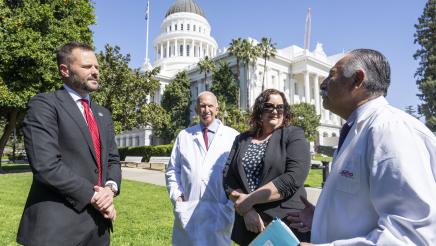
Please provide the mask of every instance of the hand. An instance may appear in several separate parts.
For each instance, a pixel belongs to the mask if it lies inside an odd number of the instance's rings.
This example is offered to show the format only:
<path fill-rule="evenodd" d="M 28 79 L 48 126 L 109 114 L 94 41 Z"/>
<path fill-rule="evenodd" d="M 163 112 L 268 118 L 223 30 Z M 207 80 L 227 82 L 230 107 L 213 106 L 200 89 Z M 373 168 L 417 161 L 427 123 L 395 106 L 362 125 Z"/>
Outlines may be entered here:
<path fill-rule="evenodd" d="M 238 198 L 240 193 L 242 193 L 242 190 L 238 189 L 237 190 L 233 190 L 229 195 L 229 199 L 233 202 L 235 202 Z"/>
<path fill-rule="evenodd" d="M 109 219 L 113 221 L 115 221 L 116 217 L 116 210 L 114 205 L 111 205 L 108 209 L 102 212 L 101 212 L 104 218 Z"/>
<path fill-rule="evenodd" d="M 305 207 L 304 209 L 298 212 L 292 212 L 288 213 L 288 217 L 287 218 L 290 222 L 289 226 L 301 232 L 306 232 L 311 230 L 312 223 L 315 206 L 312 205 L 308 200 L 301 196 L 300 197 L 301 201 L 304 203 Z"/>
<path fill-rule="evenodd" d="M 265 228 L 263 221 L 258 213 L 253 209 L 252 209 L 243 215 L 243 216 L 245 224 L 247 230 L 251 232 L 258 233 L 262 232 Z"/>
<path fill-rule="evenodd" d="M 246 199 L 250 196 L 249 195 L 236 191 L 232 191 L 231 196 L 236 198 L 236 200 L 234 202 L 234 206 L 236 211 L 242 216 L 246 213 L 253 208 L 253 204 L 250 201 L 250 199 Z"/>
<path fill-rule="evenodd" d="M 97 210 L 102 211 L 106 210 L 113 204 L 113 200 L 114 194 L 110 188 L 111 187 L 105 187 L 105 188 L 98 186 L 94 186 L 95 193 L 91 200 L 91 203 Z"/>

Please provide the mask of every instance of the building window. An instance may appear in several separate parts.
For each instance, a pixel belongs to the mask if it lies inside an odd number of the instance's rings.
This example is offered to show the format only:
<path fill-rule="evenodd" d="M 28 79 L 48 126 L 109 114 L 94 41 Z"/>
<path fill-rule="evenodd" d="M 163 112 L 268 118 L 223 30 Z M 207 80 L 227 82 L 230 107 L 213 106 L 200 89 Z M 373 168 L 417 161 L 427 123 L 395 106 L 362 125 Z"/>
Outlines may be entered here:
<path fill-rule="evenodd" d="M 332 135 L 332 137 L 337 137 L 336 133 L 333 132 Z"/>
<path fill-rule="evenodd" d="M 169 31 L 172 31 L 172 26 L 170 24 L 169 29 Z"/>
<path fill-rule="evenodd" d="M 294 87 L 295 95 L 299 94 L 298 93 L 298 84 L 296 83 L 294 83 Z"/>
<path fill-rule="evenodd" d="M 196 25 L 193 25 L 193 30 L 195 33 L 196 29 Z"/>
<path fill-rule="evenodd" d="M 324 132 L 323 135 L 323 137 L 328 137 L 328 133 L 326 132 Z"/>
<path fill-rule="evenodd" d="M 190 45 L 187 45 L 186 48 L 186 56 L 190 56 Z"/>
<path fill-rule="evenodd" d="M 201 27 L 199 27 L 199 31 L 201 34 Z"/>
<path fill-rule="evenodd" d="M 190 24 L 187 24 L 187 31 L 191 30 L 190 29 Z"/>
<path fill-rule="evenodd" d="M 183 45 L 180 45 L 179 51 L 179 55 L 182 56 L 183 56 Z"/>
<path fill-rule="evenodd" d="M 180 28 L 182 32 L 183 30 L 183 24 L 179 25 L 182 26 Z"/>
<path fill-rule="evenodd" d="M 175 31 L 177 31 L 177 24 L 175 24 Z"/>
<path fill-rule="evenodd" d="M 135 139 L 136 146 L 139 146 L 140 144 L 140 137 L 138 136 L 136 136 Z"/>

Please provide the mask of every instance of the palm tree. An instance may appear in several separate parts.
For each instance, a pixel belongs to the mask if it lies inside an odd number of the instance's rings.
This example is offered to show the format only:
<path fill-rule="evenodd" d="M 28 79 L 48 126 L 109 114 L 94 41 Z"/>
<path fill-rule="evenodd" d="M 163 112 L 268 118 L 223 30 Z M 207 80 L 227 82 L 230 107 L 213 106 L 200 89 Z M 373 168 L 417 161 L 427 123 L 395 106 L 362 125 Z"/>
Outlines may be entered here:
<path fill-rule="evenodd" d="M 244 56 L 243 53 L 243 40 L 240 38 L 236 38 L 238 39 L 232 39 L 232 40 L 228 49 L 229 55 L 234 56 L 236 59 L 236 67 L 237 67 L 235 76 L 237 81 L 238 87 L 238 108 L 240 108 L 240 77 L 239 79 L 240 73 L 240 63 Z"/>
<path fill-rule="evenodd" d="M 266 67 L 266 63 L 271 57 L 275 57 L 276 53 L 277 55 L 276 45 L 274 42 L 273 44 L 271 38 L 269 38 L 263 37 L 258 45 L 260 51 L 260 55 L 264 58 L 264 69 L 262 85 L 262 92 L 265 88 L 264 89 L 265 85 Z"/>
<path fill-rule="evenodd" d="M 243 42 L 242 46 L 243 52 L 242 60 L 244 63 L 245 69 L 244 69 L 247 75 L 248 69 L 250 64 L 254 66 L 255 63 L 260 55 L 260 51 L 259 47 L 253 44 L 253 40 L 244 39 Z M 249 89 L 250 91 L 248 76 L 246 75 L 246 84 L 247 102 L 247 109 L 248 111 L 250 105 L 249 104 L 250 100 L 249 99 Z"/>
<path fill-rule="evenodd" d="M 207 75 L 208 73 L 215 70 L 215 65 L 214 61 L 207 56 L 206 56 L 198 62 L 197 65 L 199 67 L 200 71 L 201 72 L 199 73 L 204 72 L 204 81 L 205 87 L 206 89 Z"/>

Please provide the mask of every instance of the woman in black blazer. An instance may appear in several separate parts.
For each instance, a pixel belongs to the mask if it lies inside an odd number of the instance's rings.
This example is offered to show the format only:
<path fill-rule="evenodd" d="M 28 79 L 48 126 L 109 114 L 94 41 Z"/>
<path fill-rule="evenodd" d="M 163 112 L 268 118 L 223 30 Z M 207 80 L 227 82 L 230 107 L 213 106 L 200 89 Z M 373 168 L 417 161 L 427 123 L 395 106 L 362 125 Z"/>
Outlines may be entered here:
<path fill-rule="evenodd" d="M 301 128 L 289 126 L 291 119 L 290 107 L 283 93 L 274 89 L 267 89 L 256 98 L 250 122 L 250 131 L 240 134 L 235 140 L 223 173 L 223 182 L 225 190 L 230 199 L 234 201 L 236 210 L 234 226 L 232 233 L 232 240 L 241 245 L 247 245 L 276 217 L 281 218 L 283 222 L 288 223 L 286 219 L 287 213 L 305 208 L 299 196 L 306 198 L 306 193 L 304 187 L 304 182 L 308 174 L 310 165 L 310 157 L 309 144 Z M 294 232 L 301 241 L 310 241 L 310 233 Z"/>

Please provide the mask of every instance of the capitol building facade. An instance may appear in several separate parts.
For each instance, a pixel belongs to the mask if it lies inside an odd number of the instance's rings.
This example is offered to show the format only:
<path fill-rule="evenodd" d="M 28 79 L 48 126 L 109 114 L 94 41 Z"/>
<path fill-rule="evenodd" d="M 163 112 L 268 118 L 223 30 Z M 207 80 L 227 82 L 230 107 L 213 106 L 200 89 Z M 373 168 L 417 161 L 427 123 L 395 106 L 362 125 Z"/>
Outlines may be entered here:
<path fill-rule="evenodd" d="M 159 104 L 165 88 L 179 71 L 186 70 L 191 80 L 191 117 L 195 115 L 195 101 L 198 94 L 211 88 L 212 78 L 211 72 L 205 83 L 203 75 L 196 64 L 207 55 L 215 61 L 227 61 L 235 73 L 237 69 L 236 58 L 227 52 L 228 47 L 218 48 L 218 44 L 211 35 L 211 26 L 206 18 L 203 9 L 193 0 L 177 0 L 168 10 L 160 27 L 160 34 L 153 40 L 154 58 L 153 67 L 161 66 L 161 71 L 158 77 L 161 85 L 151 100 Z M 315 105 L 316 113 L 321 116 L 321 124 L 318 128 L 318 137 L 315 142 L 317 145 L 330 146 L 337 145 L 340 128 L 343 122 L 339 117 L 322 107 L 322 99 L 319 94 L 320 83 L 327 77 L 330 69 L 344 54 L 336 54 L 329 56 L 325 54 L 322 44 L 318 43 L 313 51 L 294 45 L 277 49 L 277 54 L 266 62 L 265 88 L 274 88 L 284 92 L 290 104 L 296 104 L 306 102 Z M 240 68 L 240 95 L 241 109 L 246 110 L 253 105 L 256 97 L 261 93 L 264 68 L 264 60 L 260 56 L 254 63 L 246 66 L 241 61 Z M 159 144 L 159 140 L 152 137 L 152 129 L 137 129 L 115 136 L 119 147 Z M 255 45 L 258 41 L 249 38 Z"/>

